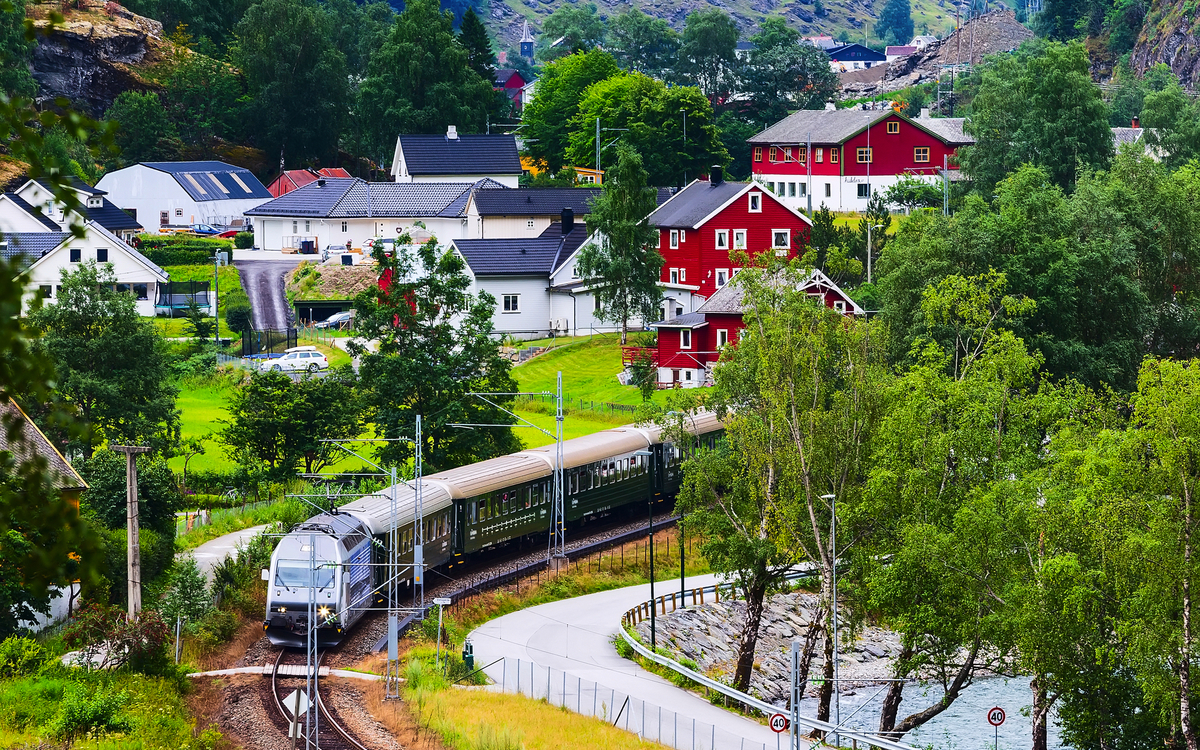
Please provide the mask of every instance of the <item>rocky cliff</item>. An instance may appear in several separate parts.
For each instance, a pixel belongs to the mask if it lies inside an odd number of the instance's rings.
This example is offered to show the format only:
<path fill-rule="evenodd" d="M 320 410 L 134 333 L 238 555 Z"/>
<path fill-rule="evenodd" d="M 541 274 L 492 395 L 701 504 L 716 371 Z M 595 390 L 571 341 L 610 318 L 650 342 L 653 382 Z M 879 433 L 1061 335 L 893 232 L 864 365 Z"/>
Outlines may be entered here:
<path fill-rule="evenodd" d="M 1185 87 L 1194 87 L 1200 79 L 1200 30 L 1197 23 L 1199 12 L 1193 0 L 1155 0 L 1147 16 L 1137 43 L 1131 55 L 1131 65 L 1141 75 L 1158 63 L 1164 63 L 1178 76 Z"/>
<path fill-rule="evenodd" d="M 122 91 L 147 89 L 151 86 L 142 75 L 144 69 L 158 60 L 169 42 L 165 40 L 161 23 L 132 13 L 115 3 L 95 0 L 80 0 L 78 9 L 70 11 L 63 23 L 38 36 L 31 63 L 32 73 L 39 86 L 38 96 L 39 102 L 48 102 L 63 96 L 78 108 L 93 116 L 101 115 Z M 34 18 L 35 25 L 44 31 L 49 27 L 48 21 Z"/>

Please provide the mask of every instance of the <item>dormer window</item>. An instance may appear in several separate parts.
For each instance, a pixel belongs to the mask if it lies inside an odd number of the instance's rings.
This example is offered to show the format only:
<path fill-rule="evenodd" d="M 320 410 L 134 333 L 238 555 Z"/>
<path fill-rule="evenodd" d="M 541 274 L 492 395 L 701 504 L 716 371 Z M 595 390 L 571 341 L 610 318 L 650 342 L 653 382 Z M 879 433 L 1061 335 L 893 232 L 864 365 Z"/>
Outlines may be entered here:
<path fill-rule="evenodd" d="M 103 198 L 96 196 L 90 196 L 87 200 L 87 208 L 103 208 Z"/>

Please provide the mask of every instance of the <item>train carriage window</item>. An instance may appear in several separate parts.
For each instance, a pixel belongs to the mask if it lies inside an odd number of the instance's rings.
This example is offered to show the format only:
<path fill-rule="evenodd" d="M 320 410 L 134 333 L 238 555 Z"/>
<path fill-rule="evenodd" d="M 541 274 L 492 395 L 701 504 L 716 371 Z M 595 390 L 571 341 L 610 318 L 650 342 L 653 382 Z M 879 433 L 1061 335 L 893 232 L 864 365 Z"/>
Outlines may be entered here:
<path fill-rule="evenodd" d="M 522 491 L 523 497 L 523 507 L 527 510 L 531 508 L 533 503 L 534 490 L 532 486 L 524 488 Z"/>
<path fill-rule="evenodd" d="M 487 516 L 486 514 L 487 508 L 487 500 L 488 499 L 484 498 L 479 499 L 477 504 L 478 508 L 478 520 L 481 521 L 486 520 Z"/>
<path fill-rule="evenodd" d="M 630 458 L 622 459 L 622 479 L 628 479 L 630 476 L 630 460 Z"/>

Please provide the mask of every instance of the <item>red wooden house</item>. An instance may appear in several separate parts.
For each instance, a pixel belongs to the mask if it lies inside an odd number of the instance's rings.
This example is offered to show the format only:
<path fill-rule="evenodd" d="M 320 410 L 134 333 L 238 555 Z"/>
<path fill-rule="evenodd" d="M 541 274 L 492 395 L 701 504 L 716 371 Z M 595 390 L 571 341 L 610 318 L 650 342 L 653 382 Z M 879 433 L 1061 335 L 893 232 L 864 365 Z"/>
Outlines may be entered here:
<path fill-rule="evenodd" d="M 720 167 L 714 167 L 710 181 L 695 181 L 674 195 L 649 216 L 648 222 L 659 230 L 659 251 L 664 259 L 661 281 L 666 290 L 665 318 L 692 311 L 729 282 L 738 269 L 736 255 L 744 252 L 751 257 L 768 251 L 780 257 L 794 258 L 808 242 L 812 221 L 755 183 L 724 182 Z"/>
<path fill-rule="evenodd" d="M 823 204 L 833 211 L 857 211 L 865 209 L 870 196 L 887 190 L 906 174 L 938 182 L 944 166 L 957 175 L 958 166 L 954 159 L 958 147 L 975 142 L 964 131 L 962 118 L 907 117 L 890 109 L 878 111 L 852 110 L 800 110 L 749 139 L 754 178 L 792 207 L 808 208 L 809 192 L 814 210 Z"/>
<path fill-rule="evenodd" d="M 711 369 L 726 346 L 736 344 L 745 325 L 743 321 L 743 293 L 735 280 L 718 291 L 695 312 L 675 317 L 650 325 L 658 331 L 658 348 L 652 354 L 658 368 L 658 387 L 694 387 L 711 383 Z M 820 270 L 813 270 L 798 288 L 816 301 L 846 315 L 864 315 L 865 311 Z M 627 364 L 640 353 L 626 352 Z"/>
<path fill-rule="evenodd" d="M 318 170 L 306 169 L 286 170 L 280 173 L 267 188 L 274 198 L 278 198 L 292 191 L 317 181 L 322 178 L 349 178 L 353 177 L 344 168 L 322 168 Z"/>
<path fill-rule="evenodd" d="M 494 86 L 494 90 L 503 91 L 506 97 L 512 102 L 515 109 L 521 109 L 522 103 L 522 91 L 528 82 L 523 77 L 516 69 L 509 69 L 496 69 Z"/>

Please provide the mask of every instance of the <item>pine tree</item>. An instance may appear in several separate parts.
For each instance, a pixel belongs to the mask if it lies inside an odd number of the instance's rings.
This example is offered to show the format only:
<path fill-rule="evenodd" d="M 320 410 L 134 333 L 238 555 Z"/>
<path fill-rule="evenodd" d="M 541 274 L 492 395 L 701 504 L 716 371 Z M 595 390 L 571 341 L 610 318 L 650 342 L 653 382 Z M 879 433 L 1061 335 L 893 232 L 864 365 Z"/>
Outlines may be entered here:
<path fill-rule="evenodd" d="M 462 17 L 459 32 L 459 41 L 467 51 L 467 65 L 485 80 L 491 82 L 495 81 L 496 59 L 488 33 L 481 20 L 472 7 L 468 8 Z"/>

